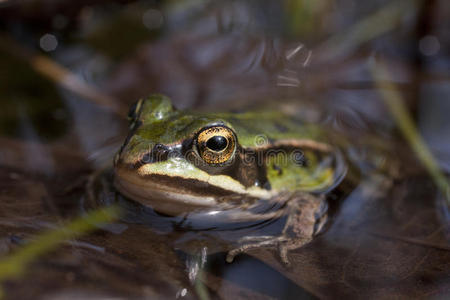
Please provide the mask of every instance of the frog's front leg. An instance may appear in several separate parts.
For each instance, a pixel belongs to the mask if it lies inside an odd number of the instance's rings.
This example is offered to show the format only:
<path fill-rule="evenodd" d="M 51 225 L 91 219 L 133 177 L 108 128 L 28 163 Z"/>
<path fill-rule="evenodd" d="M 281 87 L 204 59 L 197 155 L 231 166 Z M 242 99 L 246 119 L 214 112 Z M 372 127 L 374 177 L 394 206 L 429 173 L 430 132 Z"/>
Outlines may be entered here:
<path fill-rule="evenodd" d="M 246 252 L 253 249 L 264 247 L 277 247 L 282 262 L 289 265 L 288 252 L 291 250 L 297 249 L 310 242 L 316 234 L 320 232 L 327 219 L 327 203 L 324 195 L 316 196 L 304 193 L 296 193 L 289 201 L 286 208 L 287 220 L 282 232 L 279 236 L 263 236 L 245 237 L 239 240 L 241 246 L 228 252 L 227 257 L 227 262 L 232 262 L 235 256 L 242 252 Z"/>

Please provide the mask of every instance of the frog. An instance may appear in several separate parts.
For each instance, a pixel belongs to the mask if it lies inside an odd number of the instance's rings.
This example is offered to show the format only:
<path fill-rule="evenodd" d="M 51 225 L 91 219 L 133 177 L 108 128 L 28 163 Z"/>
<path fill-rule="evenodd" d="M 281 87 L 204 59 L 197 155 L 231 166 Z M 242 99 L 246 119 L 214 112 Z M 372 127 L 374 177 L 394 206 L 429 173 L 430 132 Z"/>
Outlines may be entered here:
<path fill-rule="evenodd" d="M 188 218 L 192 216 L 209 217 L 212 222 L 242 222 L 286 218 L 282 231 L 276 235 L 245 236 L 239 239 L 236 247 L 228 251 L 226 260 L 231 263 L 236 255 L 262 247 L 277 247 L 280 258 L 285 264 L 289 264 L 288 253 L 309 243 L 323 230 L 328 218 L 327 194 L 338 186 L 346 175 L 348 169 L 341 150 L 331 142 L 331 136 L 319 126 L 281 112 L 260 110 L 241 112 L 201 112 L 193 110 L 180 110 L 174 107 L 170 98 L 161 94 L 153 94 L 136 102 L 130 110 L 128 118 L 130 122 L 129 133 L 120 149 L 114 158 L 113 179 L 116 190 L 128 199 L 164 215 Z"/>

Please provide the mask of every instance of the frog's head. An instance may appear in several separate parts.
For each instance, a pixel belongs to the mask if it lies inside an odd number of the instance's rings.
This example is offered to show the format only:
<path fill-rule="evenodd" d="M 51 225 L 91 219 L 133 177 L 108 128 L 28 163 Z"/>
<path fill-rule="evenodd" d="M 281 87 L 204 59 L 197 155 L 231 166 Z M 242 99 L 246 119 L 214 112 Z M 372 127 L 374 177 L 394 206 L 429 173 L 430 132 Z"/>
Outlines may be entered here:
<path fill-rule="evenodd" d="M 122 194 L 141 203 L 146 204 L 161 212 L 171 215 L 175 215 L 198 208 L 212 207 L 240 196 L 256 199 L 267 199 L 274 196 L 288 184 L 291 190 L 302 186 L 307 190 L 312 183 L 323 188 L 331 185 L 330 180 L 334 180 L 336 160 L 328 145 L 311 139 L 315 134 L 309 129 L 309 139 L 304 138 L 304 127 L 297 124 L 282 123 L 279 116 L 256 114 L 203 114 L 176 110 L 166 96 L 154 95 L 136 103 L 130 111 L 131 126 L 129 135 L 115 159 L 115 185 Z M 311 175 L 311 168 L 316 169 L 320 162 L 303 166 L 303 178 L 306 174 L 315 180 L 304 181 L 299 185 L 294 177 L 299 177 L 300 163 L 293 167 L 291 163 L 280 162 L 277 154 L 267 158 L 267 150 L 282 149 L 289 151 L 302 145 L 306 148 L 314 148 L 314 153 L 321 152 L 314 156 L 316 162 L 319 155 L 322 162 L 333 156 L 319 174 Z M 267 144 L 253 142 L 261 136 L 267 137 Z M 291 144 L 284 144 L 282 140 L 289 140 Z M 302 134 L 302 138 L 298 138 L 298 134 Z"/>

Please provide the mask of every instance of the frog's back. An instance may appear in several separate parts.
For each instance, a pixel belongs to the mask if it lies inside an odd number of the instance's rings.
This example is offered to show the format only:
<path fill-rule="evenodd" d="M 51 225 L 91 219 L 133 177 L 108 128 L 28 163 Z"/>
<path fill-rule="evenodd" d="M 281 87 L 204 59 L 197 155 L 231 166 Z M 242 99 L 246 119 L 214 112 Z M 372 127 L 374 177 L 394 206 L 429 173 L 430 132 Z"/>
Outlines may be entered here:
<path fill-rule="evenodd" d="M 216 114 L 218 119 L 222 118 L 236 133 L 241 146 L 246 147 L 253 147 L 267 143 L 272 143 L 281 140 L 303 139 L 314 140 L 322 140 L 324 135 L 322 130 L 316 126 L 288 116 L 279 112 L 259 112 L 233 113 Z"/>

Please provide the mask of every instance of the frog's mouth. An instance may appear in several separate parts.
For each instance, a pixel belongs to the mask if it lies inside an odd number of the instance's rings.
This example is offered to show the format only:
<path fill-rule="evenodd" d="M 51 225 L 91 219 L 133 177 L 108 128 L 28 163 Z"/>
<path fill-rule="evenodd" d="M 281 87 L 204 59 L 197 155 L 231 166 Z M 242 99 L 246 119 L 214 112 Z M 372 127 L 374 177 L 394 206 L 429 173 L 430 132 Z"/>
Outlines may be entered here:
<path fill-rule="evenodd" d="M 143 176 L 138 173 L 116 168 L 114 179 L 115 185 L 119 192 L 125 196 L 146 206 L 149 206 L 159 212 L 170 215 L 179 215 L 191 211 L 202 209 L 215 208 L 220 203 L 220 199 L 239 194 L 235 191 L 227 190 L 206 182 L 190 178 L 184 178 L 180 176 L 172 176 L 156 174 L 148 174 Z"/>

